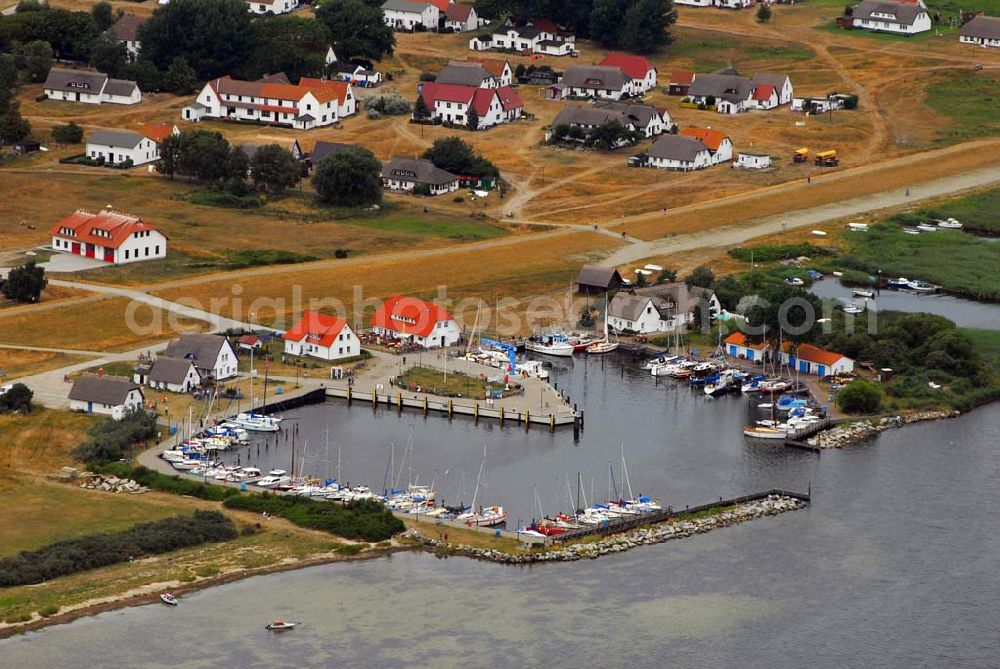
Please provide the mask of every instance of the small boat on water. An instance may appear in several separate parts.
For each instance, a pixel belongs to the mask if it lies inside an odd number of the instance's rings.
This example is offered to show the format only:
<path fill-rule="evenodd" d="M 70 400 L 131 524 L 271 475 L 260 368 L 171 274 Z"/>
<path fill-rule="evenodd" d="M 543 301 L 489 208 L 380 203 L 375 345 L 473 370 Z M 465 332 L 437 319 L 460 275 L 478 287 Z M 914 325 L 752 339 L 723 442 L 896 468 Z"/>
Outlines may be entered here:
<path fill-rule="evenodd" d="M 600 340 L 592 343 L 587 347 L 586 352 L 588 354 L 604 354 L 612 352 L 618 349 L 621 343 L 607 340 Z"/>
<path fill-rule="evenodd" d="M 240 413 L 232 421 L 235 425 L 246 430 L 261 432 L 277 432 L 280 428 L 281 419 L 276 417 L 268 416 L 251 412 L 252 413 Z"/>
<path fill-rule="evenodd" d="M 860 298 L 870 299 L 874 297 L 874 293 L 872 291 L 859 289 L 855 289 L 851 291 L 853 297 L 862 297 Z"/>
<path fill-rule="evenodd" d="M 525 342 L 525 350 L 532 352 L 547 355 L 561 357 L 571 357 L 575 350 L 574 345 L 570 343 L 565 336 L 553 335 L 544 335 L 539 338 Z"/>
<path fill-rule="evenodd" d="M 849 303 L 842 306 L 842 311 L 846 314 L 858 314 L 862 313 L 866 310 L 863 306 L 853 303 Z"/>
<path fill-rule="evenodd" d="M 265 626 L 265 629 L 269 631 L 283 631 L 293 629 L 297 623 L 293 622 L 286 621 L 280 620 L 276 620 L 271 623 Z"/>
<path fill-rule="evenodd" d="M 169 593 L 165 592 L 158 595 L 163 603 L 170 606 L 177 606 L 179 602 L 177 598 Z"/>
<path fill-rule="evenodd" d="M 787 431 L 776 427 L 772 427 L 757 425 L 745 427 L 743 431 L 744 436 L 752 439 L 771 440 L 783 440 L 787 439 Z"/>
<path fill-rule="evenodd" d="M 918 292 L 930 293 L 939 290 L 937 285 L 918 280 L 914 280 L 909 282 L 909 289 Z"/>
<path fill-rule="evenodd" d="M 891 278 L 887 280 L 887 286 L 891 288 L 897 289 L 909 289 L 910 285 L 910 280 L 904 277 L 897 278 Z"/>

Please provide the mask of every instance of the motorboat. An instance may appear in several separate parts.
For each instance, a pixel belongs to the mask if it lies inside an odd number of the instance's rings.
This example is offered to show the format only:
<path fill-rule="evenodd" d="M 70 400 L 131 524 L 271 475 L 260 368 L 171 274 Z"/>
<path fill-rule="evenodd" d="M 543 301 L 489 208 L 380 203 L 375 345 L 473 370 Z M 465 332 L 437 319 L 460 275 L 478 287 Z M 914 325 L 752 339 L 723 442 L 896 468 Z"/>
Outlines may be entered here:
<path fill-rule="evenodd" d="M 909 289 L 918 292 L 930 293 L 938 291 L 938 286 L 930 283 L 918 280 L 913 280 L 909 282 Z"/>
<path fill-rule="evenodd" d="M 642 365 L 642 369 L 647 370 L 652 370 L 655 366 L 672 364 L 679 360 L 679 356 L 669 356 L 661 355 L 659 357 L 649 360 Z"/>
<path fill-rule="evenodd" d="M 559 357 L 571 357 L 575 349 L 574 345 L 570 343 L 566 337 L 555 335 L 544 335 L 536 340 L 528 340 L 525 344 L 525 349 L 530 352 Z"/>
<path fill-rule="evenodd" d="M 874 298 L 874 294 L 872 291 L 859 289 L 854 289 L 851 293 L 853 297 L 858 297 L 866 299 Z"/>
<path fill-rule="evenodd" d="M 793 286 L 804 286 L 805 284 L 804 280 L 798 277 L 787 277 L 785 280 L 785 284 Z"/>
<path fill-rule="evenodd" d="M 784 440 L 788 439 L 786 430 L 776 427 L 758 426 L 747 426 L 743 430 L 744 436 L 752 439 L 771 440 Z"/>
<path fill-rule="evenodd" d="M 962 229 L 963 225 L 957 219 L 953 218 L 949 218 L 945 220 L 938 220 L 936 225 L 940 228 L 949 229 Z"/>
<path fill-rule="evenodd" d="M 249 431 L 264 432 L 277 432 L 280 428 L 281 419 L 276 417 L 267 416 L 251 412 L 238 414 L 233 421 L 237 426 Z"/>
<path fill-rule="evenodd" d="M 283 470 L 272 470 L 268 474 L 256 481 L 256 486 L 264 488 L 272 488 L 287 485 L 291 482 L 291 477 L 286 474 Z"/>
<path fill-rule="evenodd" d="M 888 287 L 896 289 L 910 289 L 910 280 L 903 277 L 893 278 L 887 279 L 886 283 Z"/>
<path fill-rule="evenodd" d="M 842 311 L 846 314 L 858 314 L 862 313 L 866 310 L 863 306 L 853 303 L 849 303 L 842 306 Z"/>
<path fill-rule="evenodd" d="M 169 593 L 165 592 L 158 595 L 163 603 L 170 606 L 177 606 L 179 602 L 177 598 Z"/>
<path fill-rule="evenodd" d="M 279 620 L 275 620 L 275 621 L 265 626 L 265 629 L 269 631 L 283 631 L 293 629 L 296 625 L 296 623 L 287 621 Z"/>
<path fill-rule="evenodd" d="M 202 465 L 202 461 L 191 459 L 186 459 L 179 461 L 174 461 L 170 462 L 171 466 L 180 471 L 191 471 Z"/>

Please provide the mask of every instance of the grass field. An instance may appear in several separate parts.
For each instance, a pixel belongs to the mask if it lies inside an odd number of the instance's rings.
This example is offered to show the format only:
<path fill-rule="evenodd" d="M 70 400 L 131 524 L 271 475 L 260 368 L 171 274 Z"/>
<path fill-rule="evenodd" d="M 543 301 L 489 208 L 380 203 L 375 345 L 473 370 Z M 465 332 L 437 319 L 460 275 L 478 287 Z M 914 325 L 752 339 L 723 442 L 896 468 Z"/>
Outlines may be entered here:
<path fill-rule="evenodd" d="M 49 347 L 99 351 L 116 351 L 127 350 L 172 337 L 178 334 L 171 330 L 168 314 L 143 304 L 134 312 L 135 322 L 141 329 L 134 331 L 128 326 L 127 317 L 130 301 L 126 298 L 112 298 L 93 302 L 72 304 L 45 311 L 30 312 L 23 315 L 13 315 L 0 318 L 0 343 L 31 346 L 42 345 Z M 186 331 L 199 331 L 209 327 L 205 322 L 176 319 L 177 326 Z"/>
<path fill-rule="evenodd" d="M 0 349 L 0 381 L 9 382 L 19 378 L 75 364 L 87 360 L 86 356 L 78 356 L 61 353 L 36 351 L 20 349 Z"/>
<path fill-rule="evenodd" d="M 397 382 L 406 388 L 436 395 L 480 398 L 484 397 L 487 389 L 493 387 L 481 378 L 467 375 L 450 374 L 446 375 L 440 370 L 423 367 L 411 367 L 397 378 Z"/>
<path fill-rule="evenodd" d="M 957 219 L 963 224 L 965 231 L 990 235 L 1000 235 L 1000 188 L 996 188 L 982 191 L 958 198 L 947 199 L 933 203 L 917 211 L 915 215 L 919 217 L 934 218 L 938 219 L 952 217 Z"/>
<path fill-rule="evenodd" d="M 22 487 L 26 479 L 35 478 L 56 471 L 62 466 L 73 464 L 69 451 L 83 439 L 86 431 L 95 419 L 87 415 L 47 409 L 38 409 L 28 416 L 14 415 L 0 415 L 0 491 Z M 5 513 L 6 504 L 0 504 L 0 514 Z M 0 542 L 0 553 L 4 550 L 7 541 Z M 6 540 L 9 525 L 4 523 Z"/>
<path fill-rule="evenodd" d="M 951 74 L 927 86 L 925 104 L 936 112 L 950 119 L 952 122 L 938 130 L 937 138 L 940 143 L 952 143 L 985 136 L 995 136 L 1000 134 L 1000 115 L 997 111 L 997 105 L 1000 101 L 1000 79 L 996 74 L 978 73 L 964 71 Z"/>

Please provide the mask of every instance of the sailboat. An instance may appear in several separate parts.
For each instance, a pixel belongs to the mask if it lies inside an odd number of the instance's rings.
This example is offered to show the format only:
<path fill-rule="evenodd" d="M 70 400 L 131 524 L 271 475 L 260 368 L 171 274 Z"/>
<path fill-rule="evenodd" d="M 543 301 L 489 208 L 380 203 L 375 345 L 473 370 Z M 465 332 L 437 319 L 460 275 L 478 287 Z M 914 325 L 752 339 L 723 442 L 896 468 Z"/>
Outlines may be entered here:
<path fill-rule="evenodd" d="M 604 334 L 603 339 L 595 341 L 588 346 L 586 350 L 587 354 L 604 354 L 612 352 L 619 348 L 621 342 L 615 341 L 611 341 L 609 337 L 608 314 L 609 303 L 606 294 L 606 302 L 604 318 Z"/>
<path fill-rule="evenodd" d="M 478 499 L 478 492 L 483 480 L 486 458 L 486 443 L 484 447 L 483 457 L 472 504 L 469 511 L 459 514 L 456 518 L 457 521 L 464 522 L 470 526 L 493 526 L 501 524 L 507 520 L 508 515 L 502 506 L 497 505 L 485 508 L 476 509 L 476 503 Z"/>
<path fill-rule="evenodd" d="M 245 413 L 239 413 L 231 422 L 237 426 L 249 431 L 264 432 L 279 432 L 281 419 L 256 413 L 253 408 L 253 380 L 254 372 L 251 362 L 250 383 L 250 411 Z M 265 359 L 264 402 L 266 406 L 267 379 L 267 362 Z"/>

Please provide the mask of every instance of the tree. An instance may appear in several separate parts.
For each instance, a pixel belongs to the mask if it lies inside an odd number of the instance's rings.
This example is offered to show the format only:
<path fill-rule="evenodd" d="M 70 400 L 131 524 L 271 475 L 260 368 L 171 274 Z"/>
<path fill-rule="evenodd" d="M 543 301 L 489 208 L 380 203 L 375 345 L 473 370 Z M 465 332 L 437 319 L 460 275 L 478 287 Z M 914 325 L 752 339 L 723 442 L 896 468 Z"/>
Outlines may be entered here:
<path fill-rule="evenodd" d="M 181 148 L 181 140 L 179 135 L 169 134 L 163 141 L 160 146 L 160 158 L 157 164 L 157 171 L 162 174 L 166 175 L 173 179 L 176 172 Z"/>
<path fill-rule="evenodd" d="M 714 282 L 715 278 L 714 272 L 706 266 L 699 266 L 694 269 L 690 275 L 686 277 L 684 281 L 688 286 L 711 287 Z"/>
<path fill-rule="evenodd" d="M 38 12 L 46 10 L 48 7 L 38 0 L 20 0 L 15 9 L 16 14 L 31 12 Z"/>
<path fill-rule="evenodd" d="M 421 95 L 418 95 L 413 110 L 413 120 L 423 121 L 429 119 L 431 116 L 431 111 Z"/>
<path fill-rule="evenodd" d="M 756 20 L 760 23 L 766 23 L 770 20 L 772 15 L 772 11 L 769 5 L 765 3 L 760 4 L 756 13 Z"/>
<path fill-rule="evenodd" d="M 882 391 L 878 386 L 863 380 L 857 379 L 839 390 L 836 399 L 838 406 L 847 413 L 858 413 L 871 414 L 876 413 L 880 410 L 882 401 Z"/>
<path fill-rule="evenodd" d="M 382 195 L 380 174 L 382 165 L 370 150 L 360 147 L 351 147 L 327 156 L 316 165 L 312 183 L 321 201 L 335 206 L 363 206 L 379 203 Z"/>
<path fill-rule="evenodd" d="M 10 270 L 6 279 L 0 286 L 0 292 L 8 299 L 23 303 L 37 302 L 48 281 L 44 277 L 44 269 L 36 265 L 33 259 L 24 265 Z"/>
<path fill-rule="evenodd" d="M 97 70 L 106 74 L 110 77 L 119 78 L 123 77 L 128 70 L 130 58 L 125 44 L 116 40 L 109 36 L 102 36 L 95 44 L 91 53 L 90 64 Z M 145 90 L 141 85 L 140 89 Z"/>
<path fill-rule="evenodd" d="M 273 144 L 261 147 L 257 150 L 250 162 L 250 172 L 252 181 L 256 187 L 274 195 L 279 195 L 298 184 L 302 174 L 301 166 L 289 150 Z"/>
<path fill-rule="evenodd" d="M 92 5 L 91 14 L 97 26 L 99 31 L 104 32 L 114 24 L 117 19 L 111 4 L 105 0 Z"/>
<path fill-rule="evenodd" d="M 367 5 L 359 0 L 327 0 L 315 9 L 316 18 L 328 28 L 331 38 L 337 49 L 338 57 L 342 60 L 349 61 L 356 58 L 361 58 L 376 61 L 394 53 L 395 37 L 392 27 L 385 25 L 381 8 Z"/>
<path fill-rule="evenodd" d="M 31 127 L 29 122 L 21 116 L 19 100 L 8 101 L 6 110 L 0 110 L 0 145 L 11 144 L 27 137 L 31 132 Z"/>
<path fill-rule="evenodd" d="M 275 72 L 285 72 L 291 80 L 296 81 L 303 76 L 321 77 L 326 69 L 326 53 L 331 41 L 329 30 L 322 22 L 297 16 L 284 15 L 253 22 L 256 46 L 248 58 L 247 75 L 252 78 Z"/>
<path fill-rule="evenodd" d="M 225 173 L 224 178 L 229 181 L 228 188 L 232 193 L 240 189 L 236 184 L 245 184 L 245 181 L 250 171 L 250 159 L 245 150 L 240 145 L 232 148 L 225 162 Z M 244 191 L 243 195 L 248 194 Z"/>
<path fill-rule="evenodd" d="M 474 105 L 470 104 L 468 111 L 466 125 L 467 128 L 472 131 L 477 131 L 479 128 L 479 121 L 480 123 L 479 115 Z"/>
<path fill-rule="evenodd" d="M 228 176 L 227 169 L 227 160 L 230 154 L 229 144 L 221 133 L 201 130 L 181 132 L 179 150 L 176 157 L 175 170 L 177 174 L 194 177 L 200 181 L 209 182 L 217 182 Z"/>
<path fill-rule="evenodd" d="M 18 413 L 27 414 L 31 412 L 32 408 L 32 403 L 33 393 L 24 383 L 16 383 L 9 389 L 0 395 L 0 414 L 7 413 Z"/>
<path fill-rule="evenodd" d="M 162 86 L 167 90 L 177 95 L 189 95 L 197 89 L 197 74 L 194 69 L 188 63 L 185 57 L 178 55 L 172 62 L 162 80 Z"/>
<path fill-rule="evenodd" d="M 625 16 L 628 10 L 628 0 L 594 0 L 593 7 L 589 22 L 590 32 L 590 37 L 606 48 L 617 48 L 619 44 L 619 31 L 625 20 Z M 651 21 L 651 16 L 646 18 Z"/>
<path fill-rule="evenodd" d="M 32 83 L 44 82 L 52 66 L 53 58 L 53 49 L 48 42 L 41 40 L 35 40 L 19 46 L 15 50 L 15 55 L 25 74 L 25 80 Z"/>
<path fill-rule="evenodd" d="M 672 283 L 676 280 L 678 271 L 668 268 L 661 271 L 658 275 L 656 281 L 657 284 L 666 283 Z"/>
<path fill-rule="evenodd" d="M 672 0 L 634 0 L 626 12 L 617 33 L 617 44 L 627 47 L 629 51 L 644 54 L 655 52 L 669 44 L 673 39 L 667 29 L 677 21 L 677 15 Z"/>
<path fill-rule="evenodd" d="M 64 145 L 81 143 L 83 136 L 83 128 L 72 121 L 64 125 L 58 125 L 53 128 L 52 132 L 53 140 L 59 144 Z"/>
<path fill-rule="evenodd" d="M 73 12 L 62 9 L 46 9 L 42 11 L 34 11 L 3 17 L 0 23 L 0 45 L 11 44 L 15 42 L 26 43 L 37 40 L 48 42 L 52 48 L 56 58 L 85 61 L 89 59 L 91 51 L 100 34 L 96 22 L 88 12 Z"/>
<path fill-rule="evenodd" d="M 161 71 L 166 71 L 178 56 L 183 56 L 194 68 L 200 81 L 230 74 L 238 74 L 245 69 L 247 55 L 252 53 L 255 43 L 255 34 L 250 15 L 243 0 L 172 0 L 169 4 L 158 7 L 140 29 L 139 38 L 142 44 L 143 57 L 149 59 Z"/>
<path fill-rule="evenodd" d="M 149 60 L 144 58 L 140 58 L 128 66 L 127 73 L 127 78 L 135 81 L 142 92 L 160 91 L 162 77 L 156 66 Z"/>
<path fill-rule="evenodd" d="M 435 141 L 431 148 L 427 149 L 422 157 L 428 159 L 439 168 L 455 174 L 483 177 L 495 177 L 499 175 L 498 169 L 489 161 L 481 156 L 474 153 L 470 145 L 460 138 L 452 136 Z"/>

